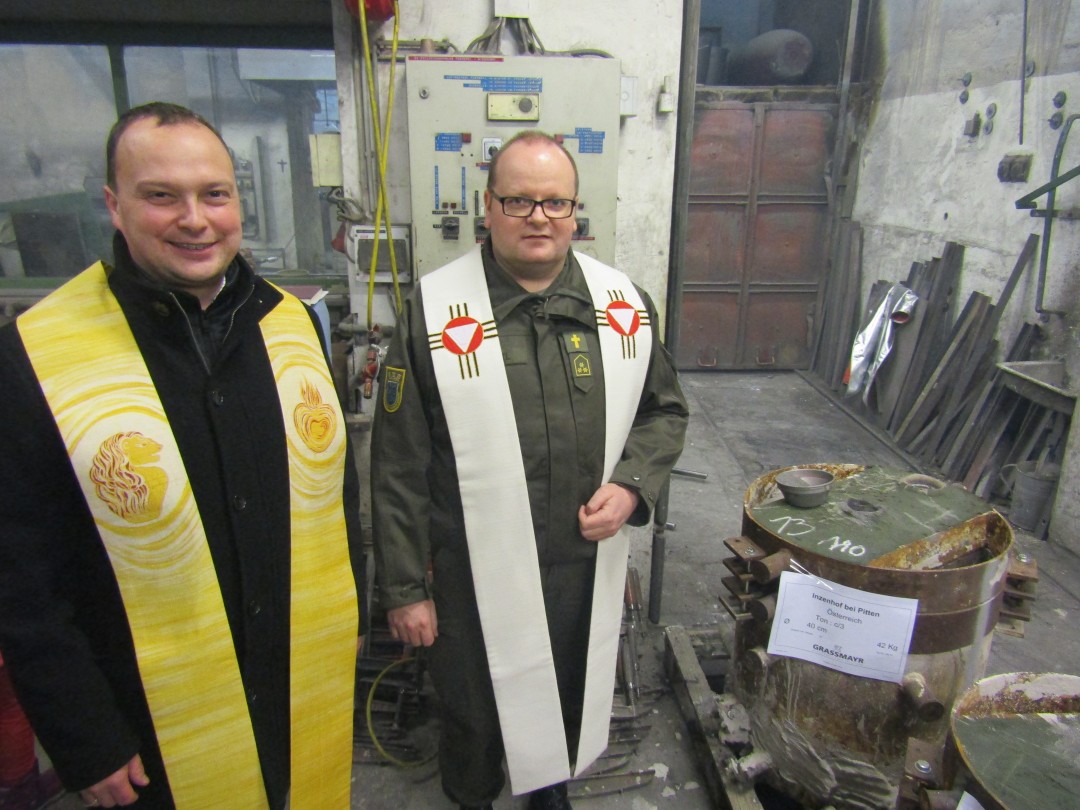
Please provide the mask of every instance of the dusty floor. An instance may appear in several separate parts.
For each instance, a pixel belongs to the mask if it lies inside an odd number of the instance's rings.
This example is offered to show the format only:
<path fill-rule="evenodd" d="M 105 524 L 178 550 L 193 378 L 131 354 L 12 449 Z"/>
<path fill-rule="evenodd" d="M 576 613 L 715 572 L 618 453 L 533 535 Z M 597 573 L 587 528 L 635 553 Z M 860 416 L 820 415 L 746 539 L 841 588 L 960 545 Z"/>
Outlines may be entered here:
<path fill-rule="evenodd" d="M 846 462 L 909 469 L 907 462 L 814 389 L 797 373 L 693 373 L 682 376 L 692 413 L 688 442 L 678 467 L 707 477 L 674 477 L 668 519 L 676 528 L 667 534 L 659 625 L 645 621 L 639 656 L 645 697 L 633 723 L 640 738 L 624 770 L 640 772 L 647 785 L 618 793 L 574 800 L 576 806 L 598 810 L 704 809 L 712 807 L 699 766 L 692 753 L 685 723 L 662 674 L 665 625 L 715 625 L 726 634 L 732 622 L 717 600 L 721 577 L 728 573 L 721 561 L 730 554 L 721 541 L 739 533 L 742 498 L 746 487 L 760 475 L 783 466 L 815 462 Z M 1036 558 L 1040 576 L 1032 617 L 1022 638 L 995 632 L 987 673 L 1020 671 L 1080 673 L 1080 636 L 1074 628 L 1080 614 L 1080 559 L 1066 549 L 1017 533 L 1017 544 Z M 389 765 L 358 764 L 354 771 L 353 807 L 374 810 L 423 810 L 453 807 L 442 795 L 435 764 L 405 769 Z M 630 564 L 640 572 L 644 595 L 649 595 L 652 531 L 635 530 Z M 525 800 L 504 793 L 494 805 L 500 810 L 525 807 Z M 433 722 L 417 734 L 414 741 L 419 750 L 429 751 Z M 81 807 L 71 796 L 56 807 Z"/>
<path fill-rule="evenodd" d="M 730 555 L 722 540 L 739 533 L 744 489 L 759 476 L 778 467 L 811 462 L 846 462 L 909 469 L 907 461 L 863 428 L 795 373 L 701 373 L 683 374 L 683 384 L 692 412 L 687 444 L 678 468 L 708 475 L 704 480 L 683 476 L 673 477 L 668 520 L 677 527 L 667 535 L 659 626 L 645 620 L 645 639 L 640 648 L 643 686 L 658 690 L 659 696 L 637 722 L 647 728 L 626 770 L 655 771 L 649 784 L 622 793 L 578 799 L 574 805 L 595 810 L 698 810 L 712 807 L 682 716 L 662 674 L 664 626 L 716 624 L 726 631 L 733 622 L 717 600 L 721 577 L 729 573 L 721 561 Z M 1024 671 L 1080 673 L 1080 636 L 1073 627 L 1080 616 L 1080 559 L 1069 551 L 1018 533 L 1016 542 L 1036 556 L 1040 575 L 1032 621 L 1026 625 L 1024 639 L 996 632 L 987 673 Z M 453 807 L 441 794 L 434 766 L 409 770 L 367 765 L 356 768 L 353 807 L 379 810 Z M 638 529 L 632 543 L 631 565 L 639 571 L 647 601 L 651 560 L 652 532 Z M 494 806 L 500 810 L 525 807 L 525 801 L 505 793 Z"/>

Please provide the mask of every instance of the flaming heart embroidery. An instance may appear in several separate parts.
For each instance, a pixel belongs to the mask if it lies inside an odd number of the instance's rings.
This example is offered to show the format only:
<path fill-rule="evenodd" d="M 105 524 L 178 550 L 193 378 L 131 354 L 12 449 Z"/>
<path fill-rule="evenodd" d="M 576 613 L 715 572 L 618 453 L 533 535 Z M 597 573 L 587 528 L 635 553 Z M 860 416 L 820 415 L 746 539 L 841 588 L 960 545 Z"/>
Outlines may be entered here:
<path fill-rule="evenodd" d="M 304 380 L 301 385 L 301 393 L 302 401 L 296 405 L 293 414 L 294 424 L 302 440 L 313 452 L 320 453 L 328 448 L 336 432 L 336 414 L 332 407 L 323 401 L 317 387 Z"/>

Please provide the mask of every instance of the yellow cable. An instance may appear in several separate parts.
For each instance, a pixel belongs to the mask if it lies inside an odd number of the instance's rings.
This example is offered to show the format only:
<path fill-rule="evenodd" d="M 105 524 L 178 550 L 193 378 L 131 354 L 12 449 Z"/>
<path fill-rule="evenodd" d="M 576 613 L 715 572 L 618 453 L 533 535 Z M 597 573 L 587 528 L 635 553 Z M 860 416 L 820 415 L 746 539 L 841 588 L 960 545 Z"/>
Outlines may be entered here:
<path fill-rule="evenodd" d="M 368 328 L 373 326 L 373 305 L 375 278 L 379 247 L 379 235 L 385 210 L 387 240 L 390 252 L 391 271 L 395 294 L 397 312 L 401 310 L 401 299 L 395 253 L 392 245 L 388 195 L 385 178 L 388 158 L 389 139 L 394 93 L 397 48 L 399 39 L 399 15 L 396 1 L 394 8 L 394 22 L 388 104 L 384 138 L 379 126 L 380 120 L 377 91 L 375 86 L 373 62 L 368 35 L 366 11 L 364 1 L 358 3 L 367 82 L 372 115 L 375 125 L 373 129 L 376 149 L 379 189 L 375 220 L 375 237 L 369 274 L 367 312 Z"/>
<path fill-rule="evenodd" d="M 392 662 L 380 672 L 373 682 L 369 690 L 365 708 L 365 716 L 369 735 L 379 754 L 394 765 L 401 767 L 416 767 L 431 761 L 434 755 L 415 761 L 409 761 L 401 760 L 388 753 L 380 744 L 375 733 L 372 715 L 372 708 L 376 690 L 383 677 L 397 667 L 414 660 L 414 657 L 407 657 Z"/>
<path fill-rule="evenodd" d="M 394 21 L 392 41 L 391 64 L 389 79 L 387 112 L 381 157 L 381 176 L 385 177 L 387 167 L 390 136 L 390 126 L 395 96 L 396 84 L 395 78 L 396 74 L 397 54 L 399 39 L 399 16 L 398 1 L 394 0 Z M 390 232 L 389 211 L 389 203 L 387 199 L 387 243 L 390 253 L 391 273 L 396 305 L 396 312 L 400 314 L 402 307 L 402 301 L 397 268 L 396 257 Z M 381 193 L 386 194 L 384 186 Z"/>

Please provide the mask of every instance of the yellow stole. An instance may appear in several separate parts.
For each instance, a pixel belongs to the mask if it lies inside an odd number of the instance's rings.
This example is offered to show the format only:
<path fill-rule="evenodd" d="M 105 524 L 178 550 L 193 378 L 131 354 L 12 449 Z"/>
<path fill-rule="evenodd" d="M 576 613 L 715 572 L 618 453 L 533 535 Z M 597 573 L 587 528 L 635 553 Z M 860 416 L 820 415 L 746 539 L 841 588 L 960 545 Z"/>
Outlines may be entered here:
<path fill-rule="evenodd" d="M 18 318 L 18 329 L 64 441 L 119 584 L 134 641 L 138 663 L 173 796 L 178 810 L 220 806 L 225 791 L 230 808 L 266 808 L 267 800 L 234 647 L 204 530 L 172 429 L 126 320 L 108 286 L 104 266 L 98 262 Z M 291 697 L 291 805 L 294 810 L 349 807 L 352 758 L 352 718 L 358 609 L 346 537 L 342 496 L 346 430 L 318 337 L 301 302 L 288 294 L 260 323 L 279 392 L 288 447 L 291 524 L 290 679 Z"/>

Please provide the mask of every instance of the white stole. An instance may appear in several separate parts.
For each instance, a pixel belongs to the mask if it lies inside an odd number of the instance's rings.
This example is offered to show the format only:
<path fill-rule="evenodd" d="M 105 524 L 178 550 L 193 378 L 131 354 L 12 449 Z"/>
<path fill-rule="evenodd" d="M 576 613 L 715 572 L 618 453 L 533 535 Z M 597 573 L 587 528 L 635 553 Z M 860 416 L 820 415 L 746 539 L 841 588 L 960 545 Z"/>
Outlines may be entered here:
<path fill-rule="evenodd" d="M 479 248 L 420 280 L 433 363 L 455 456 L 474 584 L 513 791 L 517 795 L 569 779 L 571 771 L 547 625 L 535 618 L 545 614 L 531 513 L 512 400 Z M 637 410 L 652 348 L 652 332 L 643 302 L 627 276 L 582 254 L 576 257 L 587 281 L 596 312 L 606 391 L 605 459 L 603 481 L 607 481 L 620 458 Z M 582 773 L 607 747 L 629 544 L 625 530 L 599 543 L 593 597 L 583 718 L 574 774 Z"/>

